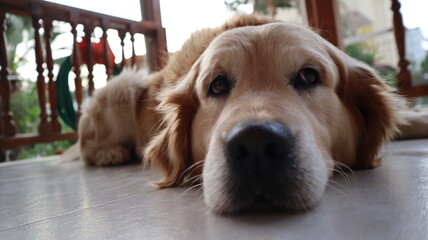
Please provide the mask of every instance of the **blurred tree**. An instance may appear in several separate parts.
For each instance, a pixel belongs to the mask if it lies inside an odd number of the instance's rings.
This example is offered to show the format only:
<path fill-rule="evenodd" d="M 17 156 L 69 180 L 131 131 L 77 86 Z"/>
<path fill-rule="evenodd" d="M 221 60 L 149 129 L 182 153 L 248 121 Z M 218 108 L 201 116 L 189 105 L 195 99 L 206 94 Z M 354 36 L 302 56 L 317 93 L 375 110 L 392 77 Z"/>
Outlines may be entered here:
<path fill-rule="evenodd" d="M 422 85 L 428 85 L 428 54 L 427 54 L 424 59 L 421 63 L 417 71 L 412 73 L 412 81 L 413 85 L 417 86 Z"/>
<path fill-rule="evenodd" d="M 237 11 L 240 5 L 247 4 L 251 3 L 253 6 L 253 11 L 254 13 L 258 13 L 264 15 L 268 15 L 273 18 L 275 17 L 277 12 L 276 11 L 277 8 L 290 8 L 296 5 L 298 1 L 299 0 L 234 0 L 230 1 L 226 0 L 224 2 L 228 9 L 232 11 Z"/>
<path fill-rule="evenodd" d="M 8 14 L 7 13 L 5 21 L 6 30 L 5 31 L 7 48 L 8 66 L 11 74 L 17 75 L 17 82 L 19 91 L 15 91 L 11 95 L 10 109 L 14 118 L 19 133 L 33 133 L 37 132 L 40 110 L 38 103 L 36 84 L 28 79 L 22 79 L 17 71 L 19 67 L 27 63 L 27 56 L 34 48 L 34 32 L 30 18 Z M 37 144 L 28 146 L 24 146 L 16 149 L 16 154 L 12 154 L 12 160 L 28 158 L 32 158 L 38 156 L 46 156 L 56 154 L 65 149 L 73 143 L 73 141 L 60 141 L 43 144 Z M 63 33 L 54 27 L 52 37 L 52 39 Z M 73 131 L 68 127 L 60 121 L 63 131 Z M 20 50 L 17 51 L 19 46 Z"/>
<path fill-rule="evenodd" d="M 350 56 L 366 63 L 369 65 L 373 66 L 375 62 L 376 50 L 376 49 L 363 42 L 359 42 L 361 43 L 352 44 L 345 47 L 345 52 Z"/>
<path fill-rule="evenodd" d="M 32 27 L 31 19 L 27 17 L 23 17 L 10 14 L 6 14 L 5 23 L 6 21 L 6 31 L 7 49 L 7 53 L 9 64 L 9 68 L 14 72 L 16 71 L 17 67 L 26 62 L 26 58 L 25 57 L 28 53 L 33 47 L 32 38 L 33 40 L 34 31 Z M 26 43 L 26 48 L 24 52 L 21 56 L 18 56 L 16 51 L 19 44 Z"/>
<path fill-rule="evenodd" d="M 420 70 L 421 68 L 421 70 L 424 74 L 428 74 L 428 55 L 427 53 L 424 59 L 421 63 Z"/>

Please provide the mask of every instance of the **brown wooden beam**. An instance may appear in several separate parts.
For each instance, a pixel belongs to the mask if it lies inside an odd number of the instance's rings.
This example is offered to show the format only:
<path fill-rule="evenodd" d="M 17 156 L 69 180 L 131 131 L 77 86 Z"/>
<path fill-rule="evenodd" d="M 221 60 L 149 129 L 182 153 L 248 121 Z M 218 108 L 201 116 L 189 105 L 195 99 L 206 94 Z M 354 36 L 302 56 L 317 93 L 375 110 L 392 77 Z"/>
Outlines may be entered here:
<path fill-rule="evenodd" d="M 310 26 L 315 29 L 318 30 L 320 35 L 334 45 L 340 49 L 344 50 L 343 40 L 340 22 L 338 0 L 306 0 L 306 8 L 308 21 Z"/>
<path fill-rule="evenodd" d="M 54 133 L 47 135 L 43 136 L 36 134 L 18 134 L 14 137 L 12 138 L 8 138 L 0 139 L 0 145 L 1 147 L 6 149 L 18 147 L 20 146 L 34 144 L 51 142 L 55 141 L 72 140 L 77 140 L 77 133 L 75 132 L 71 132 L 67 133 Z"/>
<path fill-rule="evenodd" d="M 400 11 L 401 5 L 398 0 L 392 0 L 391 7 L 392 12 L 393 10 L 393 26 L 395 39 L 399 57 L 398 65 L 399 67 L 399 71 L 397 75 L 397 84 L 399 88 L 407 88 L 412 86 L 412 77 L 410 72 L 408 68 L 409 62 L 406 58 L 406 51 L 405 46 L 406 48 L 405 41 L 406 41 L 405 36 L 406 29 L 403 24 L 402 16 Z"/>
<path fill-rule="evenodd" d="M 422 86 L 415 86 L 404 88 L 399 88 L 397 92 L 407 97 L 412 98 L 427 96 L 428 94 L 428 86 L 426 85 Z"/>
<path fill-rule="evenodd" d="M 167 52 L 166 37 L 165 30 L 162 26 L 160 9 L 159 0 L 140 0 L 142 15 L 143 20 L 157 23 L 156 30 L 146 38 L 146 47 L 147 51 L 148 59 L 152 61 L 150 64 L 152 70 L 160 70 L 166 63 L 168 57 Z"/>

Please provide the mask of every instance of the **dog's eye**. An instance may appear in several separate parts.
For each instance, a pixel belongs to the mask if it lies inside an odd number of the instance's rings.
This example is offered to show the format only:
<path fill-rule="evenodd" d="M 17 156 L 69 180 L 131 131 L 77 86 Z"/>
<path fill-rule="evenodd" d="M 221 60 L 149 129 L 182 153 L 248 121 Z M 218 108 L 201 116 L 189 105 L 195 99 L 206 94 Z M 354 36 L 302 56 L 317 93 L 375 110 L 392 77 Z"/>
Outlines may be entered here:
<path fill-rule="evenodd" d="M 318 70 L 312 67 L 305 67 L 301 69 L 300 69 L 297 74 L 292 80 L 292 84 L 295 89 L 300 90 L 304 90 L 311 89 L 315 87 L 320 83 L 320 79 Z"/>
<path fill-rule="evenodd" d="M 212 97 L 216 97 L 227 96 L 229 93 L 231 89 L 231 85 L 230 81 L 227 76 L 222 74 L 223 75 L 219 75 L 213 79 L 209 86 L 208 95 Z"/>

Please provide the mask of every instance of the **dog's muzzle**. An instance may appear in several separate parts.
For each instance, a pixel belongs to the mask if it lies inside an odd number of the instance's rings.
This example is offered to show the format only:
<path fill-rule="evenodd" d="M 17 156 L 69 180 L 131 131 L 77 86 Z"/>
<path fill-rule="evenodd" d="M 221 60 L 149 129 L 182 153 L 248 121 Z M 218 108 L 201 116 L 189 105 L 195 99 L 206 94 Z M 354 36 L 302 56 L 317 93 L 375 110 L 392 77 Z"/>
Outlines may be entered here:
<path fill-rule="evenodd" d="M 237 124 L 228 133 L 225 143 L 226 157 L 229 165 L 233 173 L 237 175 L 241 178 L 256 178 L 260 180 L 268 178 L 275 175 L 286 167 L 290 166 L 294 164 L 295 152 L 294 139 L 289 129 L 282 123 L 275 121 L 265 121 L 261 122 L 250 122 Z"/>
<path fill-rule="evenodd" d="M 270 205 L 276 205 L 285 201 L 289 200 L 296 190 L 296 177 L 299 173 L 296 164 L 296 150 L 294 138 L 289 128 L 277 121 L 263 121 L 239 123 L 230 129 L 225 140 L 225 154 L 230 172 L 230 176 L 235 186 L 233 197 L 235 202 L 245 201 L 246 202 L 251 201 L 253 204 L 261 201 Z"/>

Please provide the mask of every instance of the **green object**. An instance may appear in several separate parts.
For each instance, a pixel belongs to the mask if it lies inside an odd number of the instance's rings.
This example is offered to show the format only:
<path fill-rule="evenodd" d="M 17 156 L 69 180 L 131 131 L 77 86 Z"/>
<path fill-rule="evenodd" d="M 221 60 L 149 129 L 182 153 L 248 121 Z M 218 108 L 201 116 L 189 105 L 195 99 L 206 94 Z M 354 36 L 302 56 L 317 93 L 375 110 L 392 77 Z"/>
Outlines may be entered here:
<path fill-rule="evenodd" d="M 72 68 L 71 55 L 70 57 L 65 58 L 64 62 L 60 66 L 58 74 L 56 83 L 57 101 L 58 108 L 57 109 L 59 115 L 66 125 L 70 127 L 74 130 L 77 130 L 76 116 L 76 112 L 72 95 L 70 91 L 69 84 L 69 80 L 68 75 Z M 121 73 L 121 68 L 119 64 L 115 64 L 113 70 L 113 75 L 115 76 Z"/>
<path fill-rule="evenodd" d="M 75 130 L 77 129 L 76 120 L 76 111 L 74 107 L 73 100 L 69 87 L 68 78 L 69 73 L 72 67 L 71 60 L 71 56 L 68 56 L 61 65 L 58 74 L 56 84 L 58 111 L 59 115 L 68 126 Z"/>
<path fill-rule="evenodd" d="M 113 70 L 113 75 L 116 76 L 120 74 L 121 70 L 121 68 L 119 64 L 115 64 Z"/>

